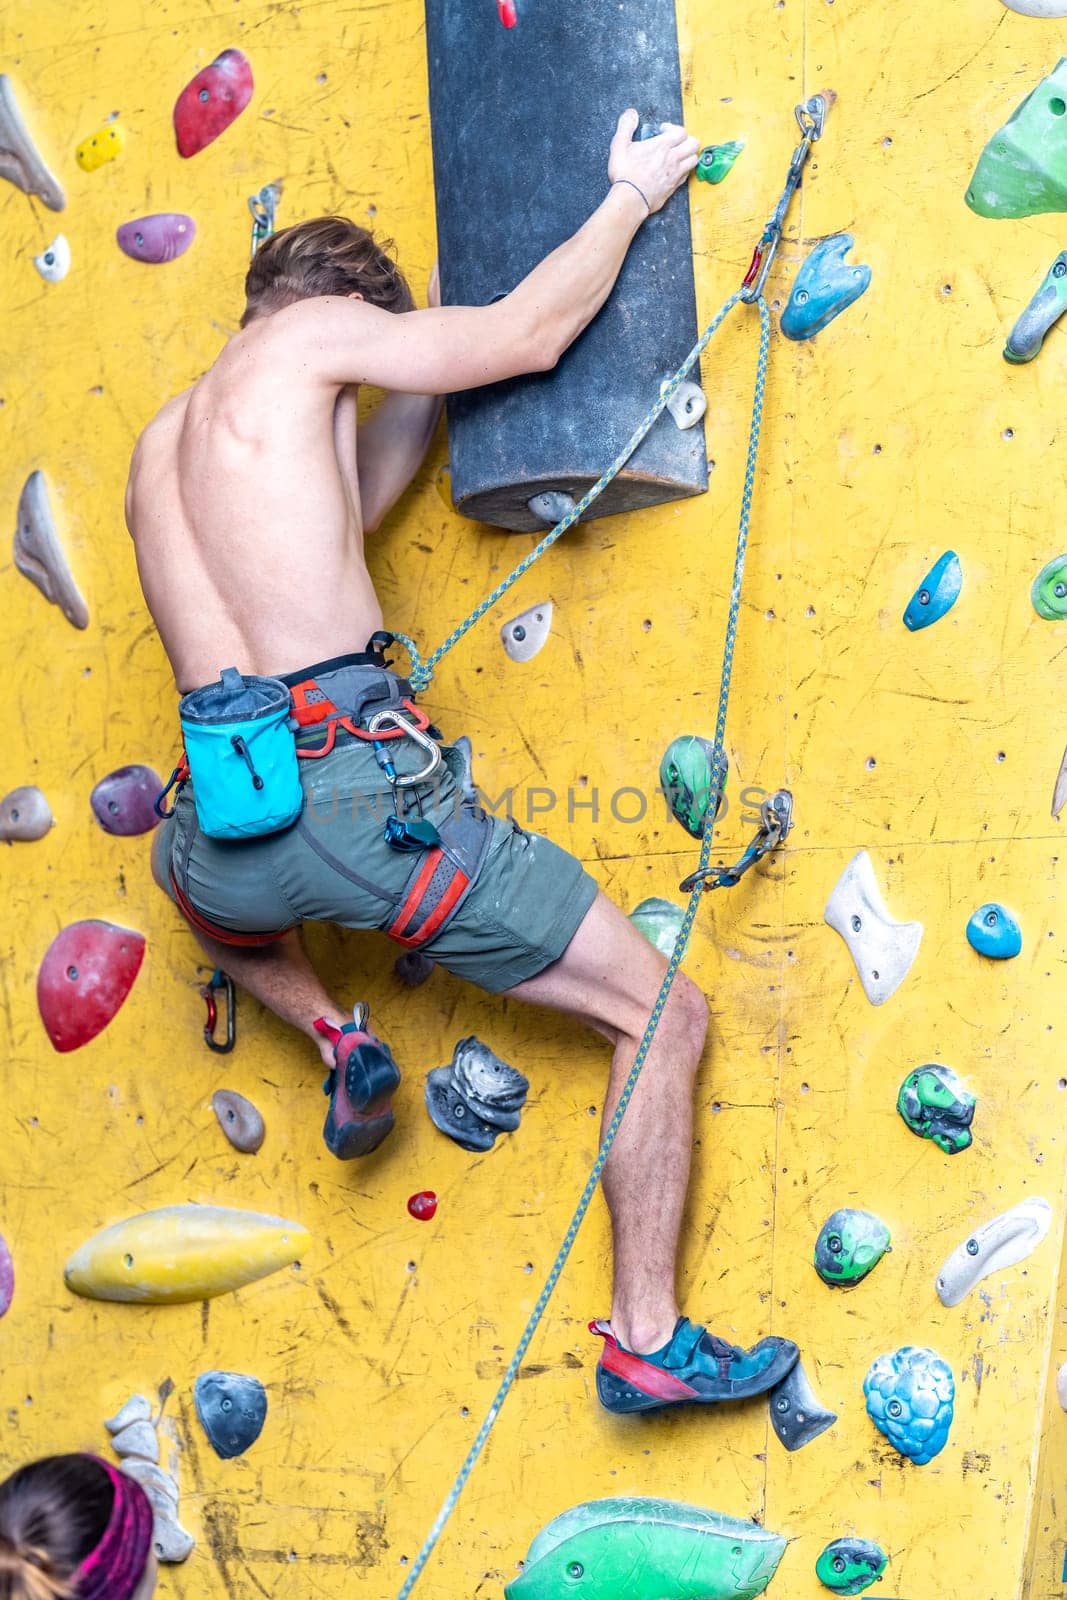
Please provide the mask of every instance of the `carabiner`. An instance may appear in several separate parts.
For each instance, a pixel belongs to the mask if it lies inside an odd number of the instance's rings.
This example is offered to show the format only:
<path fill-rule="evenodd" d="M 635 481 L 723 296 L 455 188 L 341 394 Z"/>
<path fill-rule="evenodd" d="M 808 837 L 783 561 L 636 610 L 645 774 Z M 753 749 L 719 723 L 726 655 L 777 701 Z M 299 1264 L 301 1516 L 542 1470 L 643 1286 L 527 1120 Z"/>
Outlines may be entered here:
<path fill-rule="evenodd" d="M 705 889 L 734 886 L 747 871 L 784 841 L 792 826 L 792 794 L 782 788 L 760 806 L 760 825 L 755 837 L 733 867 L 711 867 L 695 872 L 682 881 L 679 887 L 682 892 L 691 893 L 698 883 Z"/>
<path fill-rule="evenodd" d="M 228 1053 L 233 1050 L 236 1040 L 236 1007 L 234 985 L 228 974 L 216 968 L 209 982 L 201 987 L 200 992 L 207 1005 L 207 1018 L 204 1028 L 204 1039 L 208 1048 L 215 1053 Z M 226 1031 L 224 1043 L 216 1040 L 215 1033 L 218 1017 L 218 1009 L 216 995 L 221 990 L 226 996 Z"/>
<path fill-rule="evenodd" d="M 372 716 L 367 725 L 367 731 L 372 736 L 382 730 L 388 723 L 398 728 L 429 756 L 426 765 L 414 774 L 389 779 L 394 788 L 404 788 L 420 784 L 428 779 L 437 769 L 442 759 L 440 746 L 402 713 L 395 709 L 381 711 Z"/>

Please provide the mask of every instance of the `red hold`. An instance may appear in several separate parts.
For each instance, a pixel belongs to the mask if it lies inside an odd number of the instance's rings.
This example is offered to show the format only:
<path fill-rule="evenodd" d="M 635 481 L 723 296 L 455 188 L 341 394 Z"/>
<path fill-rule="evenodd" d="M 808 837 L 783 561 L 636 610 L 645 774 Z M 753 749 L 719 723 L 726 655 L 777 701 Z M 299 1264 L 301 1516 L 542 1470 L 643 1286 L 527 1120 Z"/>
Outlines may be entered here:
<path fill-rule="evenodd" d="M 409 1212 L 416 1220 L 425 1221 L 431 1220 L 435 1215 L 438 1203 L 437 1195 L 432 1191 L 422 1191 L 411 1196 L 406 1204 Z"/>
<path fill-rule="evenodd" d="M 83 1046 L 103 1031 L 122 1006 L 133 985 L 143 961 L 145 941 L 140 933 L 96 919 L 72 923 L 56 936 L 45 955 L 38 974 L 37 999 L 42 1019 L 55 1051 L 65 1053 Z"/>
<path fill-rule="evenodd" d="M 14 1268 L 11 1253 L 4 1238 L 0 1235 L 0 1319 L 4 1316 L 9 1308 L 14 1294 Z"/>
<path fill-rule="evenodd" d="M 224 132 L 249 103 L 254 87 L 250 63 L 240 50 L 230 48 L 224 51 L 209 65 L 201 70 L 182 91 L 175 105 L 173 117 L 179 155 L 189 158 L 205 148 Z"/>
<path fill-rule="evenodd" d="M 517 20 L 517 14 L 515 0 L 497 0 L 500 19 L 505 28 L 512 28 L 516 26 Z"/>

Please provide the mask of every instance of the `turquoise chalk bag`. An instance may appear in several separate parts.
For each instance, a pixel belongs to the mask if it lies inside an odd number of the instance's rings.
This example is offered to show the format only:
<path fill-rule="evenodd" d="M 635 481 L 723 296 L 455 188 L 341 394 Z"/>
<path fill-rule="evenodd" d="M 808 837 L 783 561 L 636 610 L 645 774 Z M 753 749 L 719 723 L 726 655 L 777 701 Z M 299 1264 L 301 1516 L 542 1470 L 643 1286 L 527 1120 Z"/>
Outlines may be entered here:
<path fill-rule="evenodd" d="M 183 696 L 178 706 L 199 823 L 204 834 L 215 839 L 243 839 L 284 830 L 299 818 L 304 802 L 294 736 L 290 726 L 290 691 L 279 679 L 243 675 L 234 668 L 223 669 L 220 680 Z"/>

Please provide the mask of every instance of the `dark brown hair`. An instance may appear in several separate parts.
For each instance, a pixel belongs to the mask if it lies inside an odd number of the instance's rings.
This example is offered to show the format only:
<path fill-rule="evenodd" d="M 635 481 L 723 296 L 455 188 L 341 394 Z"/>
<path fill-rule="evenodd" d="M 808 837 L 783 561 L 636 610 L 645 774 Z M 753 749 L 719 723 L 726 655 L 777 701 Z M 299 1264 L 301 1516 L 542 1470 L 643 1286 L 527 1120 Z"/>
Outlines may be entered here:
<path fill-rule="evenodd" d="M 102 1465 L 86 1455 L 56 1455 L 28 1464 L 0 1483 L 0 1600 L 63 1600 L 72 1593 L 68 1579 L 102 1539 L 114 1502 L 114 1490 Z"/>
<path fill-rule="evenodd" d="M 246 307 L 240 323 L 243 328 L 257 316 L 270 313 L 299 300 L 321 296 L 360 294 L 368 303 L 396 313 L 414 309 L 412 293 L 389 252 L 395 248 L 391 239 L 379 244 L 368 230 L 340 216 L 326 216 L 291 226 L 266 239 L 255 254 L 245 280 Z"/>

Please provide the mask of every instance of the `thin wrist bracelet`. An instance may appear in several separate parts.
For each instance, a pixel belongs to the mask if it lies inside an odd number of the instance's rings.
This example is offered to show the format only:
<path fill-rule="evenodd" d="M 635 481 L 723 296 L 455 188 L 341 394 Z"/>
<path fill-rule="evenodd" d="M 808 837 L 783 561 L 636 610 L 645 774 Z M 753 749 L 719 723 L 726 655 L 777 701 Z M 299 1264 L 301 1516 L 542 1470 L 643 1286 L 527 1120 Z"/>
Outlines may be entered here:
<path fill-rule="evenodd" d="M 641 188 L 631 180 L 627 179 L 619 179 L 613 181 L 612 187 L 620 183 L 626 184 L 635 190 L 643 200 L 646 206 L 647 214 L 651 215 L 651 207 L 647 197 Z"/>

